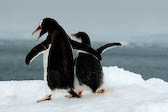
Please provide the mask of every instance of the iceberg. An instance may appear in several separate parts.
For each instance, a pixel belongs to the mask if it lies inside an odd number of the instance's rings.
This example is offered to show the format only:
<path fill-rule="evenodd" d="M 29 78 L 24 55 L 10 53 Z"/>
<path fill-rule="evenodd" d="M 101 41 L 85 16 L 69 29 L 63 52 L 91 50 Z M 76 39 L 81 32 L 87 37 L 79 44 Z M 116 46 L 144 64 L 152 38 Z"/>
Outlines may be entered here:
<path fill-rule="evenodd" d="M 35 80 L 13 81 L 0 81 L 0 112 L 68 112 L 125 112 L 168 112 L 168 83 L 161 79 L 153 78 L 146 80 L 143 79 L 140 74 L 137 74 L 123 69 L 116 66 L 112 66 L 108 67 L 103 67 L 104 75 L 105 92 L 102 94 L 97 94 L 99 93 L 94 94 L 89 91 L 84 91 L 82 98 L 73 98 L 69 99 L 64 97 L 68 93 L 64 90 L 56 90 L 53 94 L 53 98 L 52 100 L 39 103 L 36 103 L 36 101 L 45 95 L 45 85 L 44 81 L 40 80 Z"/>

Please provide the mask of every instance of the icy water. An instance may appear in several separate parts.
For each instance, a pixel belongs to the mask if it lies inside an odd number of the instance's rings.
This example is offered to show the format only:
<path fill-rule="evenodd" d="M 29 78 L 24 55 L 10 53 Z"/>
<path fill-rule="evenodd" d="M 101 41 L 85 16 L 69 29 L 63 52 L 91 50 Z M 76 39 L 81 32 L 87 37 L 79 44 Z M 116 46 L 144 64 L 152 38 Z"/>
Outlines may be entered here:
<path fill-rule="evenodd" d="M 126 70 L 137 73 L 141 74 L 144 79 L 152 78 L 153 77 L 160 78 L 166 81 L 168 81 L 168 47 L 152 46 L 145 46 L 145 48 L 142 44 L 141 46 L 129 45 L 130 46 L 117 47 L 113 48 L 102 54 L 103 62 L 102 60 L 102 65 L 105 66 L 117 66 Z M 33 41 L 27 40 L 0 40 L 0 81 L 13 80 L 32 80 L 43 79 L 43 71 L 42 60 L 42 56 L 41 56 L 37 58 L 28 66 L 25 64 L 24 60 L 26 55 L 31 49 L 33 47 L 39 43 L 40 42 L 38 42 L 34 40 Z M 95 42 L 92 44 L 94 48 L 97 48 L 106 43 Z"/>

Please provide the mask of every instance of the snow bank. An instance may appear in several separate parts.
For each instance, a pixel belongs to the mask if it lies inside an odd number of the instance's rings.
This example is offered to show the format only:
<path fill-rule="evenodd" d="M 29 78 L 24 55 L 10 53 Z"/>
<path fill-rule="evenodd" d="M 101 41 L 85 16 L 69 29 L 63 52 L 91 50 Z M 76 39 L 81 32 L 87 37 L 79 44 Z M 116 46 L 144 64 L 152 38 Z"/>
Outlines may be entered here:
<path fill-rule="evenodd" d="M 108 112 L 168 112 L 168 83 L 160 79 L 153 78 L 148 80 L 143 80 L 141 75 L 133 73 L 117 67 L 103 67 L 105 77 L 104 78 L 106 92 L 100 95 L 98 94 L 93 94 L 88 91 L 84 92 L 83 97 L 79 99 L 74 98 L 72 99 L 68 99 L 63 96 L 67 94 L 67 91 L 56 90 L 53 96 L 53 100 L 40 103 L 36 103 L 35 101 L 41 98 L 45 95 L 45 89 L 44 82 L 36 80 L 32 81 L 0 81 L 0 112 L 68 112 Z"/>

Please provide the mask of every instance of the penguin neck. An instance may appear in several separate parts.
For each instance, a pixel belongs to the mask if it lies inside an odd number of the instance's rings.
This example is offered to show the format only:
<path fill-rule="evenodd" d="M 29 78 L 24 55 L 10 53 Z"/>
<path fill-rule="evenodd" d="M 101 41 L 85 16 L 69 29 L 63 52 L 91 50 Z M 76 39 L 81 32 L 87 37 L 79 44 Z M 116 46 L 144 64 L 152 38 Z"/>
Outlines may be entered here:
<path fill-rule="evenodd" d="M 89 37 L 81 37 L 81 42 L 84 44 L 89 45 L 87 46 L 91 47 L 91 45 Z"/>
<path fill-rule="evenodd" d="M 60 25 L 57 25 L 55 26 L 51 29 L 48 31 L 49 35 L 54 35 L 62 37 L 64 36 L 68 36 L 67 35 L 65 31 Z M 61 35 L 62 36 L 60 36 L 60 35 Z"/>
<path fill-rule="evenodd" d="M 64 38 L 68 38 L 68 36 L 64 31 L 60 30 L 52 30 L 54 31 L 50 31 L 48 35 L 49 40 L 51 43 L 55 43 L 57 41 L 61 39 L 62 40 L 64 40 Z"/>

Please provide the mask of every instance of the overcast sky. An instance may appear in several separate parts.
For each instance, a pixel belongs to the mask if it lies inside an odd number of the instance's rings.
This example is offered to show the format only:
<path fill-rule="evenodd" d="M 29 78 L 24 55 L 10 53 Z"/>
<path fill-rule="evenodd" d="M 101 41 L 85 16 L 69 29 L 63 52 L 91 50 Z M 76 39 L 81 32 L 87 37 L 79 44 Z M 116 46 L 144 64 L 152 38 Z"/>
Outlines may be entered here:
<path fill-rule="evenodd" d="M 65 29 L 68 34 L 75 33 L 79 31 L 83 31 L 87 32 L 92 40 L 97 41 L 148 41 L 152 42 L 156 41 L 167 42 L 168 40 L 168 0 L 0 0 L 0 38 L 28 38 L 32 39 L 32 32 L 38 25 L 42 19 L 46 17 L 50 17 L 56 19 L 61 26 Z"/>

